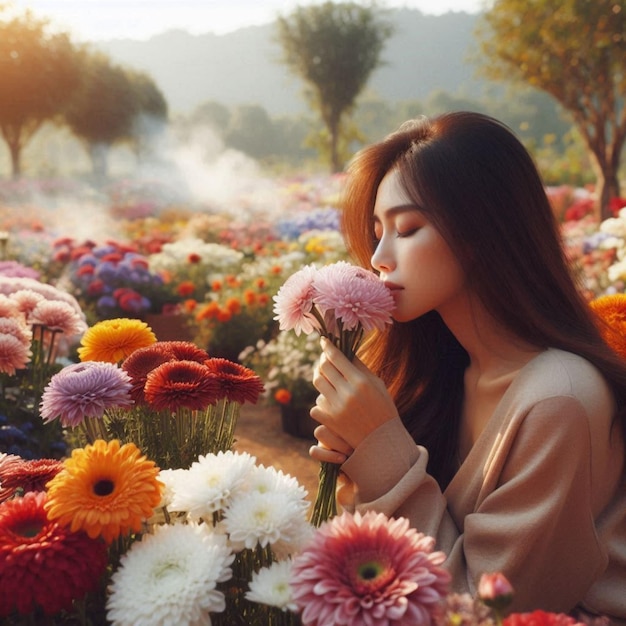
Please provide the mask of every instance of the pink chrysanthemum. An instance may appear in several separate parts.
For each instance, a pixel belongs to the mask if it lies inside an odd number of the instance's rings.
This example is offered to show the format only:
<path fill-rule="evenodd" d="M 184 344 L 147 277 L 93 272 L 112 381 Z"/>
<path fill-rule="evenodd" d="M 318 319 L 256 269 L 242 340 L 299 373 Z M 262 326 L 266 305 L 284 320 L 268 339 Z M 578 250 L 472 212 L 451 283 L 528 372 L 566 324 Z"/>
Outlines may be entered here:
<path fill-rule="evenodd" d="M 0 334 L 5 334 L 14 336 L 24 345 L 30 346 L 32 338 L 32 333 L 25 321 L 17 317 L 8 317 L 6 318 L 0 318 Z"/>
<path fill-rule="evenodd" d="M 343 624 L 347 626 L 390 626 L 394 624 L 405 626 L 429 626 L 439 604 L 447 594 L 450 576 L 442 566 L 446 556 L 441 552 L 433 552 L 434 540 L 410 528 L 407 518 L 392 519 L 375 512 L 349 514 L 344 512 L 321 525 L 308 545 L 293 559 L 292 586 L 294 600 L 301 611 L 302 623 L 306 626 L 325 626 L 329 624 Z"/>
<path fill-rule="evenodd" d="M 20 464 L 23 460 L 20 456 L 4 453 L 0 453 L 0 502 L 13 495 L 15 489 L 11 488 L 5 489 L 2 484 L 3 476 L 7 473 L 11 472 L 13 467 Z"/>
<path fill-rule="evenodd" d="M 86 593 L 96 588 L 100 577 L 107 565 L 107 548 L 102 541 L 90 539 L 84 532 L 73 532 L 53 521 L 48 520 L 44 507 L 46 492 L 31 492 L 0 504 L 0 615 L 6 617 L 15 611 L 24 615 L 32 613 L 37 606 L 50 615 L 70 608 L 74 600 L 83 598 Z"/>
<path fill-rule="evenodd" d="M 219 389 L 217 382 L 206 365 L 191 361 L 168 361 L 150 372 L 147 377 L 144 392 L 146 400 L 150 406 L 157 410 L 166 410 L 175 411 L 182 408 L 194 410 L 204 410 L 211 404 L 216 402 Z"/>
<path fill-rule="evenodd" d="M 50 480 L 62 469 L 62 461 L 51 459 L 43 459 L 25 460 L 18 457 L 13 457 L 16 461 L 5 463 L 0 463 L 0 502 L 11 497 L 18 489 L 24 492 L 39 491 L 44 491 L 47 483 Z"/>
<path fill-rule="evenodd" d="M 29 316 L 39 302 L 45 299 L 43 295 L 31 289 L 20 289 L 11 294 L 11 298 L 16 304 L 19 310 L 25 317 Z"/>
<path fill-rule="evenodd" d="M 40 409 L 42 419 L 46 422 L 59 418 L 63 426 L 73 427 L 79 425 L 85 417 L 102 418 L 106 409 L 131 407 L 133 403 L 130 394 L 131 383 L 128 374 L 112 363 L 96 361 L 89 361 L 69 365 L 53 376 L 43 393 Z"/>
<path fill-rule="evenodd" d="M 32 354 L 29 345 L 24 343 L 17 337 L 11 334 L 0 333 L 0 373 L 5 373 L 14 376 L 17 370 L 26 368 L 30 360 Z"/>
<path fill-rule="evenodd" d="M 375 328 L 381 330 L 392 321 L 391 313 L 395 305 L 391 292 L 374 273 L 342 261 L 320 268 L 313 284 L 314 293 L 313 299 L 323 314 L 332 310 L 334 319 L 341 320 L 344 330 L 355 330 L 360 323 L 366 333 Z"/>
<path fill-rule="evenodd" d="M 280 330 L 294 330 L 298 336 L 302 331 L 306 334 L 321 330 L 320 322 L 315 317 L 312 312 L 314 291 L 313 284 L 318 272 L 314 266 L 308 265 L 291 275 L 280 288 L 278 292 L 274 297 L 274 319 L 279 321 Z"/>
<path fill-rule="evenodd" d="M 223 358 L 213 358 L 205 361 L 205 364 L 214 377 L 218 384 L 217 400 L 226 399 L 229 401 L 241 404 L 248 402 L 254 404 L 257 402 L 260 395 L 264 390 L 264 386 L 262 380 L 256 375 L 254 371 L 242 365 Z"/>
<path fill-rule="evenodd" d="M 0 318 L 21 317 L 21 312 L 18 307 L 16 302 L 8 296 L 0 293 Z"/>
<path fill-rule="evenodd" d="M 63 333 L 68 336 L 78 335 L 84 332 L 87 328 L 86 323 L 73 307 L 69 303 L 58 300 L 41 300 L 35 307 L 28 318 L 30 324 L 43 326 L 50 330 L 58 331 Z"/>

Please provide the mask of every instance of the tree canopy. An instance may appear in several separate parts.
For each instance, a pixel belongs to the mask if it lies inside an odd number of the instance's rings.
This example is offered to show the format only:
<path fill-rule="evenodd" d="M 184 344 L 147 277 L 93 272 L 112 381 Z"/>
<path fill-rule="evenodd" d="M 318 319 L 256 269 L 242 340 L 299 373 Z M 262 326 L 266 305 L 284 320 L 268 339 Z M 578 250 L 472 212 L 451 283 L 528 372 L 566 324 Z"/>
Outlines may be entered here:
<path fill-rule="evenodd" d="M 495 0 L 491 9 L 484 14 L 478 32 L 484 57 L 483 73 L 489 78 L 521 81 L 546 92 L 556 99 L 572 118 L 588 148 L 597 179 L 599 209 L 603 218 L 610 215 L 609 200 L 620 195 L 618 172 L 626 134 L 626 0 L 560 0 L 557 4 L 551 0 Z"/>
<path fill-rule="evenodd" d="M 353 109 L 357 97 L 365 87 L 372 73 L 381 63 L 381 54 L 385 43 L 392 33 L 392 27 L 374 5 L 366 6 L 352 2 L 337 3 L 327 2 L 320 5 L 301 6 L 287 17 L 279 17 L 277 21 L 278 40 L 283 50 L 283 61 L 291 71 L 304 80 L 306 87 L 306 95 L 312 107 L 319 113 L 328 132 L 330 160 L 333 171 L 339 171 L 343 166 L 338 148 L 343 116 Z"/>
<path fill-rule="evenodd" d="M 16 178 L 21 172 L 21 150 L 45 121 L 53 119 L 62 113 L 80 81 L 78 55 L 67 34 L 62 33 L 50 34 L 47 20 L 35 19 L 29 11 L 23 15 L 0 23 L 0 131 L 8 146 L 11 156 L 13 174 Z"/>

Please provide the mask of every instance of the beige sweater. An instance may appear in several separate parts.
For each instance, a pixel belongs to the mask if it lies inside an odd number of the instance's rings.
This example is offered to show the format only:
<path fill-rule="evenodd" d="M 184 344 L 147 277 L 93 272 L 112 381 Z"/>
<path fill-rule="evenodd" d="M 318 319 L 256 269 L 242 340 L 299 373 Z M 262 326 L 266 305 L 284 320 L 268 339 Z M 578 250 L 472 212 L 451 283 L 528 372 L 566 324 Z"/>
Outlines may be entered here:
<path fill-rule="evenodd" d="M 438 548 L 448 554 L 447 565 L 452 574 L 454 591 L 474 593 L 481 573 L 503 571 L 516 590 L 512 610 L 525 611 L 540 609 L 566 613 L 577 607 L 609 616 L 615 623 L 626 623 L 626 493 L 624 477 L 624 444 L 616 428 L 611 436 L 613 398 L 602 376 L 586 359 L 552 348 L 531 360 L 514 379 L 481 435 L 444 493 L 426 470 L 428 451 L 415 443 L 398 418 L 376 429 L 341 467 L 355 485 L 354 503 L 346 509 L 377 510 L 389 516 L 408 518 L 416 529 L 436 538 Z"/>

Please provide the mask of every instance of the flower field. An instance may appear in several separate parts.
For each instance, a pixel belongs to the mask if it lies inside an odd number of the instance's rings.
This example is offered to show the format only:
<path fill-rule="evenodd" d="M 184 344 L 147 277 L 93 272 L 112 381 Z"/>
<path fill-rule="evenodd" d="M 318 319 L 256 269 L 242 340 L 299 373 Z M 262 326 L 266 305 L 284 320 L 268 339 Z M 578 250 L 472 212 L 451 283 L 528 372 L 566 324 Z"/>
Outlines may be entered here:
<path fill-rule="evenodd" d="M 276 179 L 221 202 L 194 201 L 158 182 L 120 181 L 101 191 L 66 181 L 24 181 L 0 183 L 0 584 L 0 619 L 12 624 L 151 625 L 247 625 L 416 624 L 502 623 L 497 608 L 514 594 L 506 580 L 487 580 L 476 598 L 449 593 L 449 576 L 441 566 L 446 555 L 434 551 L 434 540 L 408 528 L 408 522 L 373 514 L 306 519 L 314 497 L 293 477 L 233 447 L 242 405 L 308 407 L 314 402 L 311 374 L 319 352 L 319 335 L 328 336 L 351 357 L 364 331 L 389 322 L 388 303 L 380 282 L 350 264 L 339 230 L 342 175 Z M 613 217 L 600 223 L 593 215 L 593 196 L 589 190 L 560 187 L 547 190 L 562 231 L 565 250 L 586 298 L 626 291 L 626 202 L 616 198 Z M 509 616 L 504 623 L 576 623 L 571 617 L 537 614 L 532 617 Z M 344 294 L 372 292 L 377 306 L 356 307 Z M 300 315 L 311 285 L 316 289 L 315 309 Z M 337 568 L 336 554 L 343 554 L 347 569 Z"/>

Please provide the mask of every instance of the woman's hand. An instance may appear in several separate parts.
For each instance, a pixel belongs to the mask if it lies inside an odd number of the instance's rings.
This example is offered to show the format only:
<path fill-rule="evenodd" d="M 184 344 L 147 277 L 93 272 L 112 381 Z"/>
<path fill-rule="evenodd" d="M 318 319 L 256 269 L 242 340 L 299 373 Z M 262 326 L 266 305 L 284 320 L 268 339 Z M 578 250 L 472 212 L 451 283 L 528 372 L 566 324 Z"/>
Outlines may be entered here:
<path fill-rule="evenodd" d="M 312 455 L 316 458 L 329 454 L 347 456 L 372 432 L 381 425 L 398 416 L 398 412 L 393 401 L 382 380 L 377 377 L 357 358 L 352 362 L 336 347 L 329 340 L 322 338 L 321 343 L 323 351 L 319 363 L 314 372 L 313 383 L 319 393 L 316 404 L 310 411 L 311 417 L 325 427 L 316 432 L 320 445 L 312 448 Z"/>

